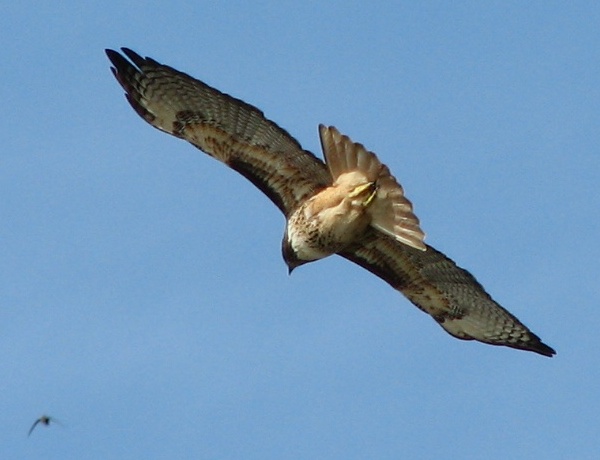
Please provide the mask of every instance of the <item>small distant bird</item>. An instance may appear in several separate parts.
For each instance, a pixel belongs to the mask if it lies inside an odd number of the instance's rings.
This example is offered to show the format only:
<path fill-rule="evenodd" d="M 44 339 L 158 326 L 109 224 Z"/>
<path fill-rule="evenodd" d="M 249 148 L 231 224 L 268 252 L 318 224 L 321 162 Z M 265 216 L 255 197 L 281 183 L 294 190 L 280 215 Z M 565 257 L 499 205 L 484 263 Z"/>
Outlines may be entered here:
<path fill-rule="evenodd" d="M 44 425 L 49 426 L 51 422 L 60 425 L 62 424 L 59 421 L 52 417 L 45 415 L 43 415 L 35 421 L 31 427 L 28 433 L 28 436 L 30 436 L 32 432 L 35 428 L 40 423 Z"/>
<path fill-rule="evenodd" d="M 336 253 L 381 278 L 404 295 L 454 337 L 529 351 L 550 357 L 556 353 L 511 313 L 495 302 L 474 277 L 436 249 L 423 242 L 424 234 L 402 187 L 377 156 L 333 127 L 320 126 L 319 131 L 325 162 L 307 151 L 286 131 L 265 117 L 259 109 L 221 92 L 186 74 L 122 47 L 123 54 L 113 50 L 106 50 L 115 77 L 126 93 L 127 100 L 138 114 L 155 128 L 186 141 L 240 173 L 266 194 L 284 214 L 286 222 L 282 245 L 282 254 L 290 272 L 296 267 Z"/>

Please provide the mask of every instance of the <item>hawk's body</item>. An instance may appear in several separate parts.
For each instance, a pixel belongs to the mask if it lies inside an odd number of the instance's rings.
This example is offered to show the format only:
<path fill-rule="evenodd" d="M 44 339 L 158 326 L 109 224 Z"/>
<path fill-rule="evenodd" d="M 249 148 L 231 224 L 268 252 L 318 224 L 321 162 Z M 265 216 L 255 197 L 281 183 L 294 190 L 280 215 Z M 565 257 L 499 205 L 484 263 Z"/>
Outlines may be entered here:
<path fill-rule="evenodd" d="M 106 50 L 114 66 L 113 73 L 126 92 L 128 100 L 137 113 L 154 127 L 187 141 L 244 175 L 271 199 L 285 215 L 287 222 L 282 245 L 284 258 L 290 270 L 299 265 L 336 253 L 358 264 L 383 279 L 431 316 L 448 332 L 458 338 L 532 351 L 547 356 L 556 353 L 516 318 L 492 299 L 474 277 L 435 249 L 423 243 L 424 234 L 400 185 L 375 155 L 332 128 L 320 126 L 320 133 L 326 164 L 301 147 L 297 141 L 254 107 L 221 92 L 183 73 L 124 48 L 124 52 L 131 62 L 115 51 Z"/>
<path fill-rule="evenodd" d="M 288 220 L 283 241 L 283 256 L 290 270 L 304 263 L 320 259 L 347 249 L 351 244 L 361 239 L 369 225 L 387 234 L 398 241 L 425 251 L 424 234 L 419 227 L 418 219 L 412 212 L 412 205 L 404 196 L 403 190 L 390 173 L 388 168 L 382 164 L 372 152 L 368 152 L 362 145 L 351 142 L 347 136 L 343 136 L 333 127 L 328 128 L 320 125 L 320 133 L 324 152 L 333 183 L 305 200 L 293 211 Z"/>

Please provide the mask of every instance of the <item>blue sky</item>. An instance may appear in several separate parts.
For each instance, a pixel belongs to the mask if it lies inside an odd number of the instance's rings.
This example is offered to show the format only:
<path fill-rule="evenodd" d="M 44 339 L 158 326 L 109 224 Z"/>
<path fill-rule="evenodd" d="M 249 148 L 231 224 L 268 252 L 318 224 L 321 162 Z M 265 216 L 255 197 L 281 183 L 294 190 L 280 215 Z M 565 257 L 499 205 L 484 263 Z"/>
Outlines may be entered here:
<path fill-rule="evenodd" d="M 0 8 L 2 122 L 0 126 L 0 326 L 1 374 L 0 458 L 92 459 L 135 458 L 285 459 L 596 458 L 600 446 L 598 435 L 600 344 L 598 337 L 600 178 L 600 6 L 595 2 L 396 2 L 383 5 L 364 2 L 114 2 L 45 4 L 7 1 Z M 377 153 L 403 184 L 431 244 L 472 272 L 493 296 L 559 352 L 555 358 L 455 340 L 383 282 L 337 256 L 300 268 L 289 278 L 279 252 L 284 220 L 275 207 L 245 179 L 187 144 L 151 128 L 132 112 L 111 74 L 103 49 L 125 46 L 184 71 L 258 107 L 320 157 L 317 123 L 331 124 Z M 27 439 L 30 423 L 46 412 L 66 426 L 40 427 Z"/>

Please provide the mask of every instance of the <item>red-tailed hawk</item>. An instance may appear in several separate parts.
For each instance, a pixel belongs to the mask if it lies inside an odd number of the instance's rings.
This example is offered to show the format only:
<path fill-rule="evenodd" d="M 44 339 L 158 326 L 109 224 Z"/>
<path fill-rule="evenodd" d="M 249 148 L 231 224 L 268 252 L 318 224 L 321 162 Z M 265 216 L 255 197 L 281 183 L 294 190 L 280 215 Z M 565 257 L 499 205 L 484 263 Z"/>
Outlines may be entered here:
<path fill-rule="evenodd" d="M 336 253 L 368 270 L 402 293 L 419 308 L 430 315 L 449 333 L 458 338 L 531 351 L 550 357 L 556 353 L 514 316 L 494 301 L 472 275 L 437 250 L 423 242 L 424 235 L 401 186 L 374 154 L 331 127 L 320 126 L 319 131 L 326 163 L 307 151 L 287 132 L 265 117 L 259 109 L 221 92 L 190 76 L 123 47 L 124 56 L 113 50 L 105 50 L 113 65 L 112 72 L 125 91 L 127 99 L 136 112 L 154 127 L 187 141 L 246 177 L 270 198 L 286 217 L 286 227 L 282 244 L 283 256 L 290 271 L 300 265 Z"/>

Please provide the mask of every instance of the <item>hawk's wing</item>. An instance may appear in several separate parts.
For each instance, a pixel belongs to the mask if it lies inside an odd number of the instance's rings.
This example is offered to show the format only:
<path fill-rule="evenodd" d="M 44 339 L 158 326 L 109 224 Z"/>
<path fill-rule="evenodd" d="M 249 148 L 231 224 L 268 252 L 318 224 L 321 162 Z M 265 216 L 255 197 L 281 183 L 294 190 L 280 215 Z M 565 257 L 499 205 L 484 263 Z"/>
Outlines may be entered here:
<path fill-rule="evenodd" d="M 298 142 L 284 130 L 266 118 L 260 110 L 252 106 L 219 91 L 188 75 L 161 64 L 150 58 L 143 58 L 127 48 L 121 48 L 129 60 L 114 50 L 105 50 L 113 65 L 112 72 L 125 91 L 128 101 L 140 116 L 156 128 L 187 141 L 236 170 L 251 181 L 273 201 L 286 216 L 302 201 L 324 187 L 331 184 L 331 177 L 323 162 L 307 151 L 303 150 Z"/>
<path fill-rule="evenodd" d="M 532 351 L 550 357 L 556 352 L 544 343 L 514 316 L 496 302 L 491 297 L 470 273 L 459 267 L 442 253 L 429 246 L 423 251 L 398 243 L 388 236 L 371 230 L 365 239 L 350 250 L 340 254 L 376 275 L 404 294 L 412 303 L 431 316 L 450 334 L 460 339 L 475 340 L 494 345 L 502 345 L 514 348 Z"/>

